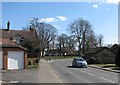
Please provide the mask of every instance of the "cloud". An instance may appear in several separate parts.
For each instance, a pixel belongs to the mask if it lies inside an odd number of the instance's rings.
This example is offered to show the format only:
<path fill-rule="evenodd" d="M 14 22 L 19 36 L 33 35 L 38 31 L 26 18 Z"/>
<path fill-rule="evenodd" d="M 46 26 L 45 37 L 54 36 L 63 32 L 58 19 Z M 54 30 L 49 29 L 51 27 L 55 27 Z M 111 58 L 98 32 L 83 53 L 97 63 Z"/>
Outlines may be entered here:
<path fill-rule="evenodd" d="M 34 19 L 32 18 L 28 19 L 31 21 Z"/>
<path fill-rule="evenodd" d="M 67 17 L 61 16 L 59 16 L 55 17 L 62 21 L 66 21 L 67 19 Z"/>
<path fill-rule="evenodd" d="M 118 4 L 120 0 L 106 0 L 106 3 L 114 4 Z"/>
<path fill-rule="evenodd" d="M 54 22 L 59 21 L 57 19 L 53 18 L 43 18 L 38 21 L 40 22 Z"/>
<path fill-rule="evenodd" d="M 90 1 L 88 1 L 88 3 L 93 3 Z"/>
<path fill-rule="evenodd" d="M 98 6 L 99 5 L 95 4 L 91 7 L 96 8 L 98 8 Z"/>
<path fill-rule="evenodd" d="M 67 17 L 63 16 L 57 16 L 54 18 L 42 18 L 37 21 L 42 22 L 51 22 L 62 21 L 66 21 L 67 19 Z"/>

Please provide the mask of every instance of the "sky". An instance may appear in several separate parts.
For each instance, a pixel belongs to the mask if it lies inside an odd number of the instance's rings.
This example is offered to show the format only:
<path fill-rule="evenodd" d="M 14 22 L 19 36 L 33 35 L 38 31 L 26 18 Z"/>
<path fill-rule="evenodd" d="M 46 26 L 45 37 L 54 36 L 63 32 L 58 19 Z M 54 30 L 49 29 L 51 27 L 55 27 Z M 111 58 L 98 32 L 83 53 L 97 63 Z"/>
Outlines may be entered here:
<path fill-rule="evenodd" d="M 29 25 L 29 20 L 31 20 L 33 18 L 39 18 L 39 22 L 44 22 L 53 25 L 58 30 L 58 34 L 60 34 L 65 33 L 69 35 L 71 33 L 66 29 L 68 29 L 68 25 L 75 20 L 80 19 L 78 18 L 83 18 L 84 20 L 88 20 L 91 24 L 94 31 L 96 35 L 102 34 L 104 37 L 104 44 L 111 44 L 118 43 L 118 3 L 113 0 L 106 0 L 106 2 L 67 2 L 2 2 L 2 28 L 6 28 L 6 24 L 8 20 L 10 21 L 11 25 L 10 29 L 15 30 L 22 30 L 22 27 L 25 27 Z"/>

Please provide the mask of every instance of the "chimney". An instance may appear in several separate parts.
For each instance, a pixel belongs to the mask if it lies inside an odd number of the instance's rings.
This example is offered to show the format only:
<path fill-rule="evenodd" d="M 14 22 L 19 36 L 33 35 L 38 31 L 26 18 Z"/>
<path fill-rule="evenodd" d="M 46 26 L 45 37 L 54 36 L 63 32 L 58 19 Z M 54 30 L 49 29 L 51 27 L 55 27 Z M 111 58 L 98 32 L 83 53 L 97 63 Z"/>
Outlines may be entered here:
<path fill-rule="evenodd" d="M 31 30 L 29 31 L 34 31 L 34 28 L 32 28 L 31 24 L 29 29 Z"/>
<path fill-rule="evenodd" d="M 7 24 L 7 29 L 9 32 L 10 28 L 10 21 L 8 21 Z"/>
<path fill-rule="evenodd" d="M 31 24 L 29 29 L 31 30 L 32 29 Z"/>

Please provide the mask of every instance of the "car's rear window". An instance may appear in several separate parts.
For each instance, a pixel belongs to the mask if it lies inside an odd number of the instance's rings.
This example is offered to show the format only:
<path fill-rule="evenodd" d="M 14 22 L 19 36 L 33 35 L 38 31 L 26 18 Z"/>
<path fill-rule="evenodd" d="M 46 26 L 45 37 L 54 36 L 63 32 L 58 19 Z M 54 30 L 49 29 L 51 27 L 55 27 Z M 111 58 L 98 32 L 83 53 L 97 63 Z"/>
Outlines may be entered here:
<path fill-rule="evenodd" d="M 74 60 L 80 61 L 84 61 L 84 59 L 76 59 Z"/>
<path fill-rule="evenodd" d="M 79 59 L 79 61 L 84 61 L 84 59 Z"/>
<path fill-rule="evenodd" d="M 80 58 L 76 59 L 73 60 L 75 61 L 86 61 L 84 59 Z"/>

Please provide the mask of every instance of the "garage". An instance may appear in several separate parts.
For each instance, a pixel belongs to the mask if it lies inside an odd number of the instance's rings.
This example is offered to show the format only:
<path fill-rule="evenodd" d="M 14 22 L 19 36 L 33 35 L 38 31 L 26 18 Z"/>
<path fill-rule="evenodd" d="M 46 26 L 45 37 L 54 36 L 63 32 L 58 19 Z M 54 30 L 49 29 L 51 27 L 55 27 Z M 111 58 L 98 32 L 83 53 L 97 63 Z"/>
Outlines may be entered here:
<path fill-rule="evenodd" d="M 3 67 L 3 53 L 4 52 L 0 51 L 0 69 L 4 68 Z"/>
<path fill-rule="evenodd" d="M 27 53 L 27 49 L 23 47 L 20 45 L 19 45 L 12 41 L 8 39 L 1 39 L 0 37 L 0 49 L 1 47 L 0 52 L 0 69 L 5 70 L 9 70 L 20 69 L 24 69 L 28 68 L 28 60 Z"/>
<path fill-rule="evenodd" d="M 24 67 L 24 52 L 22 51 L 8 51 L 8 67 L 9 71 L 11 69 L 23 69 Z"/>

